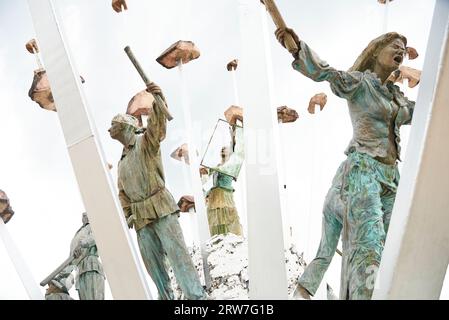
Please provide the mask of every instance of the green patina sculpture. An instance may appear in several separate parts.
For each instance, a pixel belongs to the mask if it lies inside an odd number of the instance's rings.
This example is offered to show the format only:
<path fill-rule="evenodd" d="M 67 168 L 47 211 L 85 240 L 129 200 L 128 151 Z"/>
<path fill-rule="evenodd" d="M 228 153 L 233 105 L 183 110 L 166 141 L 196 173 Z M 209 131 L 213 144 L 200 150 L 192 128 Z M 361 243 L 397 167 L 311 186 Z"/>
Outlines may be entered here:
<path fill-rule="evenodd" d="M 234 190 L 232 186 L 233 177 L 211 169 L 210 173 L 213 177 L 213 187 L 208 192 L 206 196 L 209 228 L 211 236 L 218 234 L 224 234 L 229 232 L 238 235 L 243 235 L 242 228 L 234 201 L 233 196 Z M 222 163 L 216 168 L 219 168 L 229 160 L 230 154 L 229 147 L 223 147 L 221 151 Z"/>
<path fill-rule="evenodd" d="M 74 269 L 74 265 L 70 265 L 66 267 L 51 280 L 48 284 L 45 295 L 45 300 L 73 300 L 68 292 L 73 285 L 73 277 L 71 274 Z"/>
<path fill-rule="evenodd" d="M 206 295 L 185 244 L 184 238 L 178 220 L 179 209 L 172 195 L 165 187 L 165 179 L 161 156 L 160 144 L 166 134 L 166 119 L 157 98 L 148 116 L 147 128 L 143 134 L 136 134 L 138 122 L 133 116 L 121 114 L 114 117 L 109 131 L 112 138 L 121 142 L 124 147 L 123 155 L 118 165 L 118 179 L 119 197 L 130 228 L 135 227 L 140 251 L 146 267 L 158 290 L 160 299 L 174 299 L 167 267 L 167 259 L 173 269 L 177 281 L 187 299 L 206 299 Z M 160 88 L 153 83 L 148 86 L 148 91 L 161 97 L 165 101 Z"/>
<path fill-rule="evenodd" d="M 307 44 L 299 40 L 292 29 L 278 29 L 275 34 L 282 45 L 286 34 L 292 35 L 298 45 L 299 51 L 294 54 L 293 68 L 315 81 L 328 81 L 333 92 L 338 96 L 347 100 L 353 128 L 353 137 L 346 151 L 347 158 L 340 166 L 324 203 L 322 238 L 316 258 L 310 263 L 299 281 L 298 290 L 314 295 L 335 252 L 340 234 L 342 233 L 343 253 L 340 299 L 371 299 L 377 270 L 379 266 L 399 180 L 399 175 L 396 162 L 400 160 L 399 129 L 401 125 L 410 124 L 414 108 L 414 102 L 408 100 L 397 86 L 387 80 L 391 73 L 400 67 L 405 54 L 407 41 L 405 37 L 394 32 L 385 34 L 371 41 L 367 47 L 348 71 L 340 71 L 331 67 L 314 53 Z"/>
<path fill-rule="evenodd" d="M 103 268 L 99 260 L 97 248 L 88 218 L 87 213 L 83 213 L 82 219 L 83 225 L 76 233 L 72 240 L 70 248 L 72 257 L 74 256 L 72 263 L 77 269 L 77 276 L 75 282 L 80 300 L 104 300 L 105 280 Z"/>

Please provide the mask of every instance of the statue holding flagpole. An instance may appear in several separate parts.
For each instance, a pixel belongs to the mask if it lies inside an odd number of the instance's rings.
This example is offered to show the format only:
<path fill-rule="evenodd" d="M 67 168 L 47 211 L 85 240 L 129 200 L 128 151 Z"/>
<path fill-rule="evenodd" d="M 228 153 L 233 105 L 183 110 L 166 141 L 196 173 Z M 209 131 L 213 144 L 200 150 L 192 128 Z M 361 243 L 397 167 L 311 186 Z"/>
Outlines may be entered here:
<path fill-rule="evenodd" d="M 328 81 L 334 94 L 347 100 L 353 127 L 353 137 L 346 151 L 347 159 L 340 165 L 324 204 L 322 238 L 316 258 L 309 265 L 299 281 L 298 290 L 314 295 L 334 254 L 341 232 L 343 241 L 343 254 L 340 299 L 371 299 L 375 283 L 369 280 L 375 278 L 380 262 L 399 181 L 397 162 L 400 158 L 400 127 L 411 123 L 415 103 L 407 99 L 397 86 L 387 79 L 400 67 L 407 52 L 407 40 L 404 36 L 394 32 L 384 34 L 371 41 L 348 71 L 339 70 L 332 67 L 320 58 L 304 41 L 300 40 L 294 31 L 279 23 L 282 20 L 273 0 L 263 0 L 278 28 L 275 33 L 277 39 L 293 56 L 293 68 L 314 81 Z"/>

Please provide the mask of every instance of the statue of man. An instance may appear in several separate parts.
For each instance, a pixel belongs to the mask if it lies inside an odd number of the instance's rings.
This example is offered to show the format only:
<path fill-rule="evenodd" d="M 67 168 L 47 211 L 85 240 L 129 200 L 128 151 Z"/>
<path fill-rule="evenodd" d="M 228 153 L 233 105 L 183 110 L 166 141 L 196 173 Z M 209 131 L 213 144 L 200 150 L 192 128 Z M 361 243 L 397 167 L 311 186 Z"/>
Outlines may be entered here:
<path fill-rule="evenodd" d="M 99 260 L 96 243 L 89 222 L 88 217 L 85 211 L 82 216 L 82 226 L 76 233 L 71 242 L 70 251 L 75 258 L 72 264 L 77 267 L 76 287 L 80 300 L 104 300 L 105 278 L 103 268 Z"/>
<path fill-rule="evenodd" d="M 116 115 L 113 119 L 109 131 L 111 138 L 120 141 L 124 147 L 122 157 L 118 165 L 118 181 L 119 197 L 130 228 L 135 228 L 140 251 L 146 267 L 158 290 L 160 299 L 171 301 L 174 297 L 167 270 L 166 257 L 173 269 L 177 282 L 187 299 L 205 299 L 207 296 L 200 282 L 198 274 L 186 247 L 181 228 L 178 221 L 179 209 L 172 195 L 165 187 L 165 178 L 161 155 L 160 144 L 166 135 L 166 118 L 156 98 L 148 115 L 147 128 L 143 134 L 136 134 L 138 127 L 138 121 L 135 117 L 125 114 Z M 154 95 L 159 95 L 165 104 L 165 99 L 160 88 L 152 82 L 146 89 Z"/>
<path fill-rule="evenodd" d="M 346 151 L 347 159 L 340 165 L 324 205 L 322 238 L 316 258 L 310 263 L 299 281 L 298 290 L 313 295 L 318 287 L 335 251 L 341 232 L 343 242 L 342 273 L 340 299 L 371 299 L 374 287 L 374 279 L 379 266 L 399 181 L 397 162 L 400 158 L 400 146 L 399 127 L 411 123 L 415 103 L 407 99 L 397 86 L 388 80 L 391 74 L 400 67 L 406 52 L 407 38 L 392 31 L 371 41 L 348 71 L 337 70 L 319 58 L 315 52 L 290 29 L 284 28 L 276 30 L 276 38 L 285 47 L 284 39 L 287 34 L 291 34 L 299 49 L 293 53 L 293 68 L 316 82 L 328 81 L 334 94 L 347 100 L 353 127 L 353 137 Z"/>

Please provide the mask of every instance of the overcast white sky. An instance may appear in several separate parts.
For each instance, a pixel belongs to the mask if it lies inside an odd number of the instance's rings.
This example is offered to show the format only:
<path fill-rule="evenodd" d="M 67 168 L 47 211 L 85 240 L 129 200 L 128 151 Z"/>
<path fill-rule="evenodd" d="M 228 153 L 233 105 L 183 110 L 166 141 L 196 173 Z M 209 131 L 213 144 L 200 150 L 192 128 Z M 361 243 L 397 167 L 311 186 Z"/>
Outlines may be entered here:
<path fill-rule="evenodd" d="M 111 9 L 110 0 L 57 0 L 57 4 L 77 69 L 87 82 L 83 86 L 108 161 L 115 166 L 112 171 L 114 181 L 121 147 L 106 134 L 113 115 L 125 111 L 129 99 L 144 86 L 122 50 L 128 43 L 149 75 L 164 91 L 175 119 L 169 123 L 167 138 L 162 147 L 168 188 L 177 200 L 182 194 L 192 194 L 184 179 L 182 164 L 170 158 L 169 154 L 185 140 L 179 82 L 177 70 L 166 70 L 154 61 L 169 45 L 180 39 L 194 41 L 201 51 L 201 57 L 185 67 L 194 122 L 194 138 L 203 150 L 218 119 L 223 117 L 223 111 L 233 103 L 232 79 L 226 68 L 227 62 L 240 56 L 239 13 L 239 0 L 216 1 L 194 0 L 128 0 L 129 11 L 119 15 Z M 16 214 L 7 226 L 38 282 L 44 278 L 68 256 L 71 237 L 81 224 L 81 214 L 84 210 L 56 113 L 43 110 L 27 97 L 36 64 L 33 56 L 25 50 L 24 44 L 35 36 L 26 0 L 0 0 L 0 135 L 1 142 L 0 186 L 9 196 Z M 292 70 L 290 57 L 270 33 L 275 88 L 275 106 L 286 105 L 296 109 L 301 116 L 296 123 L 283 125 L 284 149 L 288 191 L 287 213 L 293 232 L 293 242 L 309 261 L 314 256 L 321 234 L 321 207 L 333 176 L 344 156 L 343 152 L 350 140 L 352 131 L 345 101 L 332 95 L 327 83 L 315 83 Z M 348 69 L 369 41 L 383 32 L 385 8 L 374 0 L 277 0 L 278 5 L 287 23 L 324 59 L 336 68 Z M 420 69 L 423 63 L 434 4 L 433 0 L 397 0 L 388 5 L 388 30 L 403 33 L 420 54 L 419 58 L 403 64 Z M 2 245 L 0 245 L 0 299 L 28 299 Z M 313 115 L 307 113 L 308 99 L 319 91 L 328 94 L 328 104 L 323 112 Z M 329 281 L 338 292 L 338 271 L 340 260 L 336 257 L 329 273 Z M 242 212 L 240 186 L 237 182 L 236 199 L 244 225 L 247 219 Z M 409 127 L 402 130 L 403 156 L 406 148 Z M 416 99 L 418 89 L 402 88 L 411 99 Z M 275 30 L 269 20 L 270 32 Z"/>

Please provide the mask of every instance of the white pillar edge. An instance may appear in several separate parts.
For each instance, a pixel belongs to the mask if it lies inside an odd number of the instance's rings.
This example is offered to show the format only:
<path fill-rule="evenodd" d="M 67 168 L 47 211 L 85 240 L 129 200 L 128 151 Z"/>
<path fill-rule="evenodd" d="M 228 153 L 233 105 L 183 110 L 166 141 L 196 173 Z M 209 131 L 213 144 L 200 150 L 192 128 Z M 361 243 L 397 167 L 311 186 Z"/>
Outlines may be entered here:
<path fill-rule="evenodd" d="M 265 9 L 259 1 L 247 0 L 239 0 L 242 59 L 239 66 L 240 70 L 240 97 L 244 111 L 245 127 L 244 132 L 247 200 L 248 234 L 249 292 L 250 299 L 287 299 L 287 278 L 285 261 L 280 193 L 276 136 L 278 128 L 276 110 L 272 98 L 272 87 L 270 81 L 269 59 L 267 49 L 267 42 L 264 21 Z M 259 154 L 261 150 L 268 153 L 268 157 Z"/>
<path fill-rule="evenodd" d="M 449 58 L 448 35 L 449 0 L 437 0 L 435 7 L 422 76 L 409 139 L 409 143 L 402 172 L 385 247 L 372 299 L 439 299 L 449 259 L 449 171 L 447 166 L 449 162 L 449 147 L 447 140 L 449 133 L 449 90 Z"/>
<path fill-rule="evenodd" d="M 2 218 L 0 218 L 0 237 L 11 260 L 28 296 L 32 300 L 43 300 L 44 297 L 40 288 L 29 268 L 12 238 Z"/>
<path fill-rule="evenodd" d="M 202 184 L 199 171 L 200 167 L 200 163 L 195 142 L 193 138 L 192 117 L 189 96 L 187 90 L 187 84 L 184 75 L 183 64 L 181 60 L 178 64 L 178 68 L 181 86 L 182 102 L 183 115 L 186 128 L 186 137 L 189 153 L 189 170 L 191 179 L 191 183 L 197 217 L 196 222 L 197 222 L 201 253 L 203 264 L 203 269 L 206 287 L 210 289 L 211 281 L 209 267 L 207 261 L 208 255 L 206 245 L 211 236 L 210 234 L 205 201 L 205 197 L 203 193 Z"/>
<path fill-rule="evenodd" d="M 138 260 L 137 252 L 132 242 L 122 210 L 116 195 L 117 191 L 114 187 L 94 124 L 90 117 L 88 107 L 83 93 L 80 88 L 80 79 L 70 55 L 69 49 L 65 42 L 62 26 L 59 22 L 57 12 L 54 3 L 50 0 L 28 0 L 29 7 L 43 59 L 57 108 L 59 118 L 83 202 L 88 215 L 105 272 L 114 299 L 151 299 L 151 294 L 145 279 L 144 271 Z"/>

